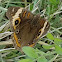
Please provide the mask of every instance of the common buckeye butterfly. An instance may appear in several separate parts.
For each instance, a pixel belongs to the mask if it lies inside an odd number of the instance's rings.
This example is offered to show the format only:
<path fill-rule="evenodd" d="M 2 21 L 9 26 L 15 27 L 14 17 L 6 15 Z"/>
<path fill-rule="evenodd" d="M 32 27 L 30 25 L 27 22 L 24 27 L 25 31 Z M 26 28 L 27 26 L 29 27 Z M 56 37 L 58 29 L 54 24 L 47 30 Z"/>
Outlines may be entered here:
<path fill-rule="evenodd" d="M 37 15 L 35 15 L 26 9 L 19 7 L 9 7 L 7 12 L 6 15 L 10 21 L 10 24 L 12 32 L 14 32 L 12 36 L 14 46 L 17 50 L 21 51 L 21 48 L 24 46 L 28 46 L 33 47 L 37 42 L 39 38 L 46 34 L 49 29 L 50 25 L 48 21 L 43 18 L 41 18 L 39 14 Z"/>

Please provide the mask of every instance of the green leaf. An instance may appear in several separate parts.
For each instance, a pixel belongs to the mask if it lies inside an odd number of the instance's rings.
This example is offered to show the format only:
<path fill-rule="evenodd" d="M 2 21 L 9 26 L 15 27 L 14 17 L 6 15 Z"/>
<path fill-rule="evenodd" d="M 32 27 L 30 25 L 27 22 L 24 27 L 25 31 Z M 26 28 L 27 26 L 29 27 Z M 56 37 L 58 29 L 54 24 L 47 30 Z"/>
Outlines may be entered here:
<path fill-rule="evenodd" d="M 29 59 L 23 59 L 19 61 L 17 62 L 33 62 L 33 60 Z"/>
<path fill-rule="evenodd" d="M 35 49 L 31 47 L 26 46 L 22 48 L 23 52 L 28 56 L 32 58 L 37 58 L 38 56 L 38 55 L 35 51 Z"/>
<path fill-rule="evenodd" d="M 58 54 L 62 55 L 62 48 L 55 44 L 55 50 Z"/>
<path fill-rule="evenodd" d="M 43 48 L 48 49 L 52 48 L 54 46 L 52 45 L 43 45 Z"/>
<path fill-rule="evenodd" d="M 62 44 L 62 40 L 58 38 L 55 38 L 54 41 L 54 43 L 58 45 Z"/>
<path fill-rule="evenodd" d="M 54 40 L 54 38 L 52 34 L 50 33 L 48 33 L 47 36 L 48 39 L 53 40 Z"/>
<path fill-rule="evenodd" d="M 36 52 L 41 55 L 45 55 L 46 53 L 40 50 L 36 49 Z"/>
<path fill-rule="evenodd" d="M 38 58 L 37 62 L 48 62 L 46 58 L 42 56 L 41 58 Z"/>

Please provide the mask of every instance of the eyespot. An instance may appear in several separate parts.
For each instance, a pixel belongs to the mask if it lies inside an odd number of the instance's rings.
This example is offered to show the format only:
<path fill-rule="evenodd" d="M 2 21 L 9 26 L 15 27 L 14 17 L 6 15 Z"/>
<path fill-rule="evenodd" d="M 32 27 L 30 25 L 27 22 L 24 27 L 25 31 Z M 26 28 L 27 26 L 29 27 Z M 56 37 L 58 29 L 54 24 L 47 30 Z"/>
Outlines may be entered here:
<path fill-rule="evenodd" d="M 18 25 L 21 21 L 20 17 L 19 19 L 18 17 L 14 22 L 15 25 Z"/>
<path fill-rule="evenodd" d="M 15 34 L 19 34 L 19 30 L 14 31 L 17 33 Z"/>
<path fill-rule="evenodd" d="M 13 24 L 14 29 L 16 29 L 16 27 L 20 24 L 21 20 L 19 17 L 15 19 L 14 18 L 12 22 Z"/>
<path fill-rule="evenodd" d="M 16 26 L 19 22 L 19 20 L 16 20 L 15 23 Z"/>

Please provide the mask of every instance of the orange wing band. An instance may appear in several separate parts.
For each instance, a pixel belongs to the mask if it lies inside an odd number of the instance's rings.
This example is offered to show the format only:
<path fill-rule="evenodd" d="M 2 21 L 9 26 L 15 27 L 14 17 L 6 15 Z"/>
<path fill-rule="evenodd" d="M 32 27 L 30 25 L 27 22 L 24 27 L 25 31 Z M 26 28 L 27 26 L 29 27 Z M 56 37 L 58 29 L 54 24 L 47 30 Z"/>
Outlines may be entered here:
<path fill-rule="evenodd" d="M 32 47 L 36 44 L 31 44 L 33 45 L 28 45 L 31 47 Z"/>
<path fill-rule="evenodd" d="M 25 17 L 26 11 L 25 11 L 23 15 L 23 17 Z"/>
<path fill-rule="evenodd" d="M 27 18 L 29 18 L 30 14 L 31 13 L 28 13 Z"/>
<path fill-rule="evenodd" d="M 20 47 L 22 46 L 18 43 L 18 39 L 15 33 L 14 34 L 14 38 L 16 41 L 17 46 Z"/>

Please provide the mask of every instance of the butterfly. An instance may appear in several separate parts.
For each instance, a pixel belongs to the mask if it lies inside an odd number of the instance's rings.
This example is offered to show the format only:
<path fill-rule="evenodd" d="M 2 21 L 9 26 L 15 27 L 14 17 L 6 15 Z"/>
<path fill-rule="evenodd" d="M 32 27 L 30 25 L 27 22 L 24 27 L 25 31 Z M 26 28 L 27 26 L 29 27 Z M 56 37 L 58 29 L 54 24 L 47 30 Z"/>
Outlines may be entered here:
<path fill-rule="evenodd" d="M 28 46 L 33 47 L 42 36 L 46 34 L 49 29 L 50 25 L 48 21 L 46 19 L 42 18 L 41 18 L 39 14 L 35 15 L 28 10 L 24 8 L 20 7 L 9 7 L 7 12 L 6 13 L 7 18 L 11 21 L 10 22 L 11 31 L 14 32 L 12 36 L 13 43 L 15 48 L 20 51 L 22 50 L 20 49 L 24 46 Z"/>

